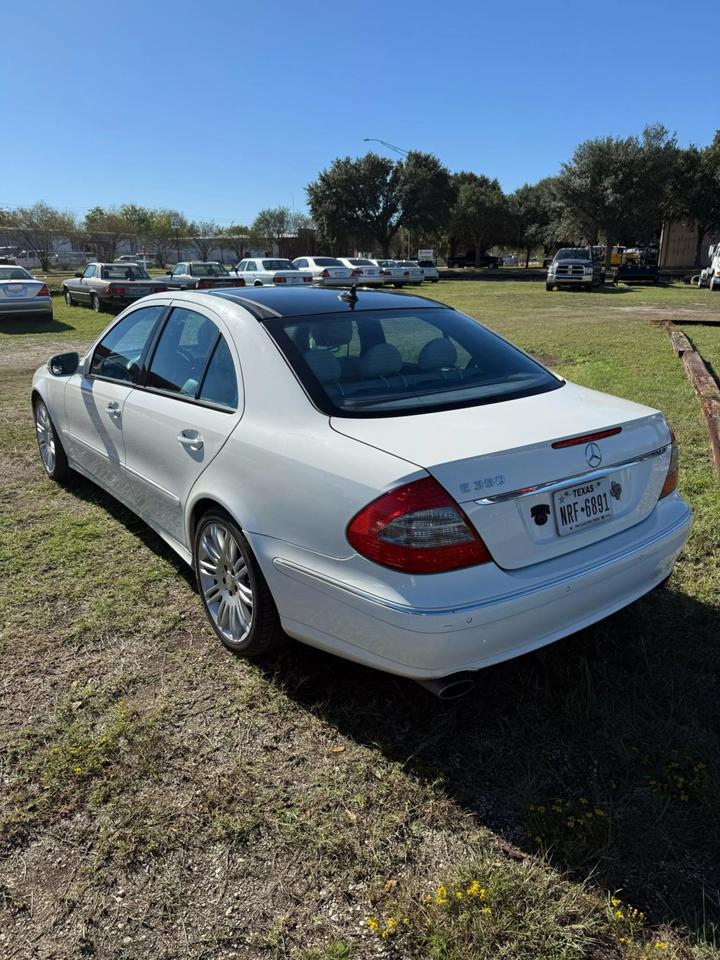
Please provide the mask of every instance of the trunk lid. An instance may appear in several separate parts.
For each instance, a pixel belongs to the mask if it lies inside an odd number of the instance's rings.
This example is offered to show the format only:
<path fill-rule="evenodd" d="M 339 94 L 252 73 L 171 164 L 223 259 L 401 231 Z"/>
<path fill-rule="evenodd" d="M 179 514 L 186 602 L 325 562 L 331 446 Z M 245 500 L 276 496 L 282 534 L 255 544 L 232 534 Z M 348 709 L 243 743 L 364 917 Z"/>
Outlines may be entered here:
<path fill-rule="evenodd" d="M 613 535 L 647 518 L 656 504 L 670 462 L 669 431 L 663 416 L 650 408 L 568 383 L 563 388 L 543 394 L 494 404 L 394 418 L 331 418 L 331 426 L 338 432 L 402 458 L 430 472 L 460 504 L 501 568 L 516 569 L 556 557 Z M 614 435 L 554 449 L 553 443 L 621 427 Z"/>
<path fill-rule="evenodd" d="M 9 301 L 31 298 L 37 295 L 43 285 L 44 281 L 28 280 L 4 280 L 0 282 L 0 299 L 11 300 Z"/>

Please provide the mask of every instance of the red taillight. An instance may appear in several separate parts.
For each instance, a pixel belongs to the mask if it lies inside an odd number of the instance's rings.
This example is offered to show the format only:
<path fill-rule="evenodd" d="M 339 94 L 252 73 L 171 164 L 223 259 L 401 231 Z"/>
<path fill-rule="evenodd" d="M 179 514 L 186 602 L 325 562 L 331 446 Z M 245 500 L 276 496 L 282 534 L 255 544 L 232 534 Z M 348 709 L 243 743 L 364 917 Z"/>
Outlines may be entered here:
<path fill-rule="evenodd" d="M 560 449 L 583 444 L 602 439 L 619 434 L 622 430 L 621 426 L 593 433 L 553 442 L 551 446 L 555 449 Z"/>
<path fill-rule="evenodd" d="M 235 287 L 244 287 L 246 284 L 244 279 L 243 278 L 239 278 L 233 281 L 232 280 L 231 285 Z"/>
<path fill-rule="evenodd" d="M 207 289 L 209 288 L 214 284 L 208 279 L 200 279 L 197 284 L 197 289 Z"/>
<path fill-rule="evenodd" d="M 435 479 L 427 477 L 390 491 L 369 504 L 352 519 L 347 529 L 347 539 L 359 554 L 381 565 L 409 573 L 439 573 L 492 561 L 491 555 L 459 506 Z"/>
<path fill-rule="evenodd" d="M 126 295 L 126 291 L 124 287 L 111 284 L 108 288 L 107 293 L 110 297 L 123 297 Z"/>
<path fill-rule="evenodd" d="M 679 449 L 674 432 L 671 429 L 671 457 L 666 477 L 658 499 L 662 499 L 671 493 L 677 488 L 679 477 Z"/>
<path fill-rule="evenodd" d="M 386 276 L 390 276 L 392 275 L 390 270 L 385 269 L 381 269 L 380 271 L 381 275 Z"/>
<path fill-rule="evenodd" d="M 161 284 L 154 287 L 154 292 L 162 292 L 167 291 L 168 288 L 165 284 Z"/>
<path fill-rule="evenodd" d="M 329 278 L 330 274 L 328 270 L 324 269 L 320 274 L 319 276 L 323 278 Z"/>
<path fill-rule="evenodd" d="M 36 296 L 44 296 L 49 297 L 50 293 L 49 289 L 47 285 L 43 283 L 36 293 Z"/>
<path fill-rule="evenodd" d="M 311 283 L 312 281 L 312 277 L 310 276 L 304 276 L 303 278 L 303 282 L 306 283 Z"/>
<path fill-rule="evenodd" d="M 358 276 L 363 274 L 363 270 L 360 268 L 354 268 L 351 272 L 351 276 Z"/>
<path fill-rule="evenodd" d="M 286 282 L 286 278 L 281 276 L 274 276 L 273 278 L 273 282 L 276 283 L 284 283 Z"/>

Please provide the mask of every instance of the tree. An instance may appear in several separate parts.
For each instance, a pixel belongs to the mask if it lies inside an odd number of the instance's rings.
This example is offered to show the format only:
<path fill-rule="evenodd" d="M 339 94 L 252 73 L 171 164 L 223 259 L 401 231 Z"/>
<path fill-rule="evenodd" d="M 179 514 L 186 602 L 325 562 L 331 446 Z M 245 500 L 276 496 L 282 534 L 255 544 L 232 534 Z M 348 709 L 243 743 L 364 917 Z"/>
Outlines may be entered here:
<path fill-rule="evenodd" d="M 491 179 L 485 176 L 467 172 L 456 174 L 457 197 L 451 212 L 450 229 L 453 245 L 463 239 L 470 240 L 474 246 L 476 266 L 489 246 L 503 241 L 507 237 L 510 218 L 510 210 L 508 202 L 497 179 Z"/>
<path fill-rule="evenodd" d="M 200 259 L 205 261 L 209 259 L 210 252 L 214 247 L 218 245 L 218 237 L 222 232 L 220 227 L 214 221 L 206 220 L 201 220 L 191 224 L 189 230 L 192 243 L 197 252 Z"/>
<path fill-rule="evenodd" d="M 251 227 L 235 224 L 224 228 L 223 233 L 224 243 L 231 251 L 239 261 L 244 257 L 249 247 L 253 246 L 251 235 Z"/>
<path fill-rule="evenodd" d="M 701 261 L 703 239 L 709 231 L 720 230 L 720 130 L 710 145 L 703 149 L 693 145 L 679 152 L 668 194 L 666 212 L 670 215 L 682 220 L 694 221 L 697 226 L 697 235 L 694 266 L 699 268 Z"/>
<path fill-rule="evenodd" d="M 253 222 L 251 232 L 272 251 L 273 244 L 278 243 L 282 237 L 287 235 L 290 231 L 291 214 L 288 207 L 281 206 L 276 208 L 267 208 L 260 211 Z"/>
<path fill-rule="evenodd" d="M 562 224 L 563 208 L 558 196 L 557 185 L 557 178 L 548 177 L 533 185 L 526 184 L 517 190 L 510 198 L 510 205 L 513 218 L 513 227 L 518 239 L 518 243 L 525 251 L 527 268 L 532 249 L 541 245 L 545 254 L 549 253 L 550 249 L 562 242 L 563 233 Z"/>
<path fill-rule="evenodd" d="M 624 237 L 648 239 L 659 228 L 669 180 L 672 174 L 673 160 L 677 148 L 675 141 L 661 125 L 646 127 L 641 138 L 635 136 L 624 138 L 605 137 L 586 141 L 577 147 L 571 160 L 563 165 L 559 180 L 560 194 L 566 207 L 566 222 L 572 225 L 578 237 L 589 243 L 596 243 L 601 233 L 606 241 L 606 269 L 610 269 L 613 244 Z"/>
<path fill-rule="evenodd" d="M 110 262 L 116 258 L 118 241 L 124 238 L 127 224 L 117 209 L 112 208 L 107 210 L 97 205 L 86 213 L 82 228 L 86 244 L 91 248 L 99 260 Z"/>
<path fill-rule="evenodd" d="M 174 258 L 179 259 L 178 251 L 179 247 L 179 238 L 189 235 L 190 227 L 184 216 L 176 211 L 165 209 L 152 210 L 149 240 L 159 266 L 163 267 Z"/>
<path fill-rule="evenodd" d="M 314 225 L 311 217 L 305 213 L 301 212 L 292 212 L 289 219 L 288 228 L 289 233 L 296 236 L 302 231 L 308 231 L 313 229 Z"/>
<path fill-rule="evenodd" d="M 70 239 L 78 233 L 76 219 L 72 214 L 58 211 L 41 200 L 30 207 L 21 207 L 14 210 L 12 216 L 13 227 L 27 249 L 34 252 L 39 259 L 43 270 L 49 270 L 51 256 L 58 241 Z"/>
<path fill-rule="evenodd" d="M 393 239 L 402 227 L 412 230 L 433 229 L 447 221 L 453 197 L 453 191 L 449 173 L 432 154 L 410 152 L 405 159 L 397 162 L 371 152 L 355 161 L 349 157 L 337 160 L 306 188 L 311 215 L 321 238 L 334 247 L 349 247 L 351 240 L 362 246 L 378 244 L 387 257 Z"/>

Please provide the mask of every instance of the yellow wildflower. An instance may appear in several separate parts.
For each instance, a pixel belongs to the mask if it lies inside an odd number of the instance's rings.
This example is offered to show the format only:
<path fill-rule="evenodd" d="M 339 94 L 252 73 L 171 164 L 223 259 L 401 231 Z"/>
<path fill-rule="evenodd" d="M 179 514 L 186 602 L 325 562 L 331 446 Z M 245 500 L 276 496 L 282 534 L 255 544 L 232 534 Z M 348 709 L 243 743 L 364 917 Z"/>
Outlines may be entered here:
<path fill-rule="evenodd" d="M 618 899 L 613 897 L 610 901 L 611 905 L 615 907 L 619 906 L 621 904 L 621 900 Z"/>
<path fill-rule="evenodd" d="M 486 915 L 490 915 L 492 912 L 491 908 L 488 906 L 484 906 L 481 912 Z"/>
<path fill-rule="evenodd" d="M 477 896 L 480 892 L 481 888 L 479 883 L 476 879 L 466 888 L 466 893 L 471 896 Z"/>
<path fill-rule="evenodd" d="M 668 943 L 664 941 L 657 941 L 655 944 L 656 949 L 663 951 L 667 950 L 668 948 Z"/>
<path fill-rule="evenodd" d="M 379 926 L 379 922 L 376 917 L 367 918 L 367 924 L 371 932 L 377 932 Z"/>

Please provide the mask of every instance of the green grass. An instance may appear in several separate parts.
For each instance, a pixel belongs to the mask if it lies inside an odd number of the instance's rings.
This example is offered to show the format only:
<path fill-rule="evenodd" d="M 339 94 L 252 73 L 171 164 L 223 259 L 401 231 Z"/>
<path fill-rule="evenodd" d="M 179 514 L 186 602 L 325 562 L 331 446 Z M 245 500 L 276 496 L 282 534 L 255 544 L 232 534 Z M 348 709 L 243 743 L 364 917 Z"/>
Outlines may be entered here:
<path fill-rule="evenodd" d="M 435 701 L 419 688 L 293 644 L 269 661 L 252 665 L 226 654 L 206 627 L 190 577 L 156 535 L 87 481 L 52 486 L 38 467 L 27 401 L 30 370 L 51 352 L 84 346 L 110 318 L 57 303 L 55 327 L 0 325 L 0 677 L 0 955 L 76 957 L 266 957 L 305 960 L 545 958 L 716 958 L 720 903 L 720 731 L 717 720 L 720 571 L 720 497 L 697 400 L 658 320 L 711 316 L 716 304 L 694 288 L 608 290 L 601 293 L 546 293 L 541 283 L 443 282 L 425 293 L 466 310 L 578 382 L 662 408 L 678 433 L 682 452 L 681 489 L 695 510 L 695 527 L 668 589 L 650 596 L 602 623 L 537 653 L 482 672 L 475 693 L 453 704 Z M 718 331 L 690 326 L 687 332 L 718 370 Z"/>

